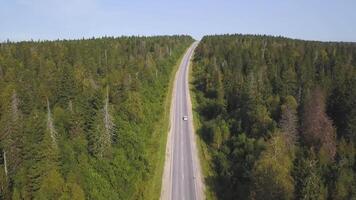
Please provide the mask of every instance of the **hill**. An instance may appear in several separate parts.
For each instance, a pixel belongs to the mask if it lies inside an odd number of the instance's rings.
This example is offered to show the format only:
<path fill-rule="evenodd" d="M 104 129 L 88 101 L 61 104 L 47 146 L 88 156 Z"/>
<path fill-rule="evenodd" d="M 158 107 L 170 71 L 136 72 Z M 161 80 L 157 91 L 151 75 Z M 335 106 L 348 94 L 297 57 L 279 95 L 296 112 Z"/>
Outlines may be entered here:
<path fill-rule="evenodd" d="M 173 71 L 178 61 L 193 40 L 190 36 L 158 36 L 156 37 L 122 37 L 116 38 L 108 37 L 96 39 L 81 40 L 4 43 L 0 44 L 0 150 L 1 154 L 0 165 L 0 199 L 142 199 L 157 170 L 161 151 L 160 140 L 165 132 L 156 130 L 159 122 L 164 114 L 165 99 Z"/>
<path fill-rule="evenodd" d="M 196 102 L 196 111 L 201 124 L 198 133 L 203 141 L 202 145 L 203 158 L 207 159 L 206 166 L 206 182 L 215 197 L 219 199 L 351 199 L 356 197 L 355 145 L 356 135 L 356 43 L 335 43 L 295 40 L 279 37 L 251 35 L 217 35 L 204 37 L 197 48 L 193 68 L 193 86 Z"/>

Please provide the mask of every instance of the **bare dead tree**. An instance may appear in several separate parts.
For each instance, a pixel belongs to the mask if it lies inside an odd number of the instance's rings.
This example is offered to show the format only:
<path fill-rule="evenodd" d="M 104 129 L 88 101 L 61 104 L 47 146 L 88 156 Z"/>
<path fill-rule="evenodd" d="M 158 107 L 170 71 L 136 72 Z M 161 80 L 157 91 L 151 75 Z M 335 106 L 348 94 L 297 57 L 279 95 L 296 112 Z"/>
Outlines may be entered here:
<path fill-rule="evenodd" d="M 333 159 L 336 153 L 336 139 L 335 130 L 332 124 L 332 122 L 329 118 L 326 113 L 325 104 L 325 98 L 321 89 L 316 87 L 311 93 L 311 94 L 308 98 L 304 108 L 303 131 L 303 135 L 307 143 L 318 150 L 324 148 L 329 158 Z"/>
<path fill-rule="evenodd" d="M 21 138 L 19 134 L 21 123 L 20 119 L 21 117 L 21 113 L 18 107 L 19 103 L 19 99 L 18 98 L 15 89 L 11 96 L 10 102 L 8 105 L 8 109 L 6 112 L 8 116 L 4 130 L 4 135 L 2 139 L 4 140 L 4 145 L 3 154 L 5 173 L 11 176 L 21 162 L 21 147 L 22 143 Z"/>
<path fill-rule="evenodd" d="M 281 118 L 279 122 L 279 127 L 280 127 L 282 132 L 286 137 L 286 142 L 289 147 L 295 144 L 297 140 L 297 133 L 298 120 L 296 110 L 295 110 L 289 106 L 286 106 L 282 107 L 282 113 Z"/>
<path fill-rule="evenodd" d="M 47 99 L 47 128 L 50 134 L 52 141 L 53 146 L 57 147 L 56 137 L 57 139 L 57 133 L 54 127 L 53 119 L 52 118 L 51 113 L 50 106 L 48 98 Z"/>
<path fill-rule="evenodd" d="M 265 57 L 265 52 L 267 44 L 267 42 L 265 39 L 262 44 L 262 50 L 261 48 L 262 54 L 262 59 L 266 58 Z"/>
<path fill-rule="evenodd" d="M 3 79 L 4 73 L 3 74 L 3 70 L 0 64 L 0 79 Z"/>
<path fill-rule="evenodd" d="M 105 133 L 103 136 L 103 141 L 102 141 L 105 146 L 110 146 L 112 141 L 112 136 L 114 133 L 114 125 L 112 117 L 110 114 L 109 109 L 109 88 L 107 85 L 106 91 L 106 95 L 104 107 L 103 111 L 104 113 L 104 123 Z"/>
<path fill-rule="evenodd" d="M 68 107 L 70 112 L 73 113 L 73 105 L 72 100 L 69 100 Z"/>
<path fill-rule="evenodd" d="M 7 165 L 6 152 L 7 151 L 3 150 L 3 154 L 4 164 L 4 169 L 6 177 L 7 177 L 8 173 Z"/>
<path fill-rule="evenodd" d="M 16 92 L 14 91 L 11 98 L 11 103 L 12 119 L 13 121 L 17 121 L 19 118 L 19 113 L 20 113 L 18 108 L 19 102 L 19 100 L 18 100 Z"/>

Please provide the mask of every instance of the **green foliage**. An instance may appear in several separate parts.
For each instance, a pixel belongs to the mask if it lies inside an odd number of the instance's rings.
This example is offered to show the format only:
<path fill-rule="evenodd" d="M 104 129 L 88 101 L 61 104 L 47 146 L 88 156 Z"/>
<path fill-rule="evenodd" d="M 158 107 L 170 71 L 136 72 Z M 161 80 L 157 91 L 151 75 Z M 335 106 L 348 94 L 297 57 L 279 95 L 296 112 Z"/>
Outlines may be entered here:
<path fill-rule="evenodd" d="M 335 189 L 333 195 L 332 194 L 333 199 L 350 199 L 355 198 L 356 194 L 356 176 L 353 170 L 353 168 L 355 165 L 355 148 L 352 143 L 348 143 L 343 139 L 342 139 L 338 147 L 338 153 L 337 157 L 338 161 L 337 170 L 337 176 L 335 184 Z"/>
<path fill-rule="evenodd" d="M 249 35 L 217 35 L 203 37 L 195 53 L 193 72 L 194 82 L 194 89 L 199 117 L 203 122 L 199 134 L 207 145 L 215 173 L 206 179 L 218 199 L 333 199 L 355 199 L 353 188 L 355 170 L 354 157 L 345 155 L 338 146 L 347 146 L 350 152 L 354 152 L 356 115 L 356 81 L 356 45 L 352 43 L 338 43 L 296 40 L 280 37 Z M 227 131 L 230 137 L 223 138 L 221 123 Z M 345 167 L 342 163 L 351 163 Z M 263 143 L 268 143 L 264 150 Z M 280 150 L 277 155 L 273 150 Z M 346 138 L 344 142 L 340 142 L 342 138 Z M 344 158 L 340 159 L 341 154 Z"/>
<path fill-rule="evenodd" d="M 293 199 L 294 189 L 294 181 L 291 175 L 291 173 L 293 166 L 293 158 L 292 156 L 286 147 L 285 139 L 283 135 L 279 133 L 275 133 L 272 137 L 268 142 L 266 149 L 261 155 L 259 159 L 255 164 L 253 171 L 253 179 L 254 185 L 251 196 L 254 199 Z"/>
<path fill-rule="evenodd" d="M 163 115 L 163 106 L 174 67 L 181 56 L 193 40 L 190 36 L 159 36 L 155 37 L 109 37 L 77 40 L 6 43 L 0 43 L 0 129 L 5 131 L 0 132 L 0 195 L 0 199 L 73 199 L 143 199 L 143 192 L 157 170 L 155 163 L 159 152 L 151 150 L 151 145 L 159 145 L 161 135 L 152 136 L 157 123 Z M 9 172 L 5 175 L 3 153 L 6 152 Z"/>
<path fill-rule="evenodd" d="M 245 198 L 250 195 L 251 188 L 254 186 L 252 181 L 253 177 L 251 173 L 255 163 L 259 156 L 261 151 L 263 150 L 265 146 L 263 141 L 258 141 L 252 138 L 249 138 L 243 133 L 237 136 L 233 137 L 231 141 L 232 145 L 232 151 L 230 157 L 232 162 L 230 171 L 232 171 L 231 181 L 224 183 L 227 185 L 233 184 L 230 189 L 233 194 L 232 198 L 236 199 Z"/>
<path fill-rule="evenodd" d="M 327 199 L 327 188 L 323 182 L 321 174 L 321 170 L 320 165 L 314 153 L 306 153 L 301 153 L 297 159 L 295 168 L 296 168 L 295 176 L 296 184 L 296 195 L 297 199 L 309 200 L 310 199 L 316 200 Z"/>
<path fill-rule="evenodd" d="M 64 194 L 64 180 L 57 170 L 52 170 L 48 172 L 48 173 L 43 179 L 41 182 L 41 185 L 39 190 L 36 196 L 35 195 L 35 199 L 44 199 L 42 200 L 49 199 L 61 199 Z"/>

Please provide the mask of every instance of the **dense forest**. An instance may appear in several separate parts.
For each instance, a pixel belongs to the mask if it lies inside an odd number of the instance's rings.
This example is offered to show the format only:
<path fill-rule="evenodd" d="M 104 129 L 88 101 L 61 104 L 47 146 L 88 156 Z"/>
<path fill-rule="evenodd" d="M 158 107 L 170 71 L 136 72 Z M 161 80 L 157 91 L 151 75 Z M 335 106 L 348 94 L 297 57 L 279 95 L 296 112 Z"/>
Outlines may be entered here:
<path fill-rule="evenodd" d="M 221 199 L 356 199 L 356 43 L 347 43 L 306 41 L 259 35 L 222 35 L 218 36 L 207 36 L 203 38 L 196 50 L 193 68 L 193 87 L 196 103 L 195 108 L 201 122 L 198 133 L 203 142 L 203 151 L 208 152 L 208 168 L 211 172 L 206 175 L 205 182 L 216 198 Z"/>
<path fill-rule="evenodd" d="M 157 131 L 158 122 L 164 115 L 164 106 L 169 86 L 176 64 L 186 49 L 194 40 L 189 36 L 159 36 L 155 37 L 111 37 L 76 40 L 0 43 L 0 199 L 143 199 L 148 187 L 152 186 L 151 180 L 157 172 L 159 160 L 163 155 L 161 140 L 165 131 Z"/>

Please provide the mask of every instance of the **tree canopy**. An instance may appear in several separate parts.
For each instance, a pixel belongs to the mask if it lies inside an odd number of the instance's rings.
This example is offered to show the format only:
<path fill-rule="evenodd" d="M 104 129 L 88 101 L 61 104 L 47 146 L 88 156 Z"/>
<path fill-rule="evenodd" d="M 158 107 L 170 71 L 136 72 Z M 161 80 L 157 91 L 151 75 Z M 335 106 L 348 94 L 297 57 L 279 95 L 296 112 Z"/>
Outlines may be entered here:
<path fill-rule="evenodd" d="M 163 133 L 155 130 L 156 125 L 164 114 L 164 102 L 174 67 L 193 39 L 189 36 L 159 36 L 155 37 L 110 37 L 75 40 L 41 41 L 36 42 L 0 43 L 0 50 L 0 199 L 142 199 L 147 186 L 156 172 L 159 155 L 160 138 L 164 137 Z"/>
<path fill-rule="evenodd" d="M 201 145 L 212 159 L 208 163 L 213 172 L 206 177 L 206 183 L 218 199 L 355 199 L 355 182 L 356 166 L 354 161 L 355 155 L 356 83 L 356 43 L 306 41 L 261 35 L 237 35 L 216 35 L 203 37 L 195 53 L 193 68 L 193 91 L 197 103 L 196 110 L 201 123 L 198 133 L 205 145 Z M 344 149 L 349 149 L 347 154 Z"/>

